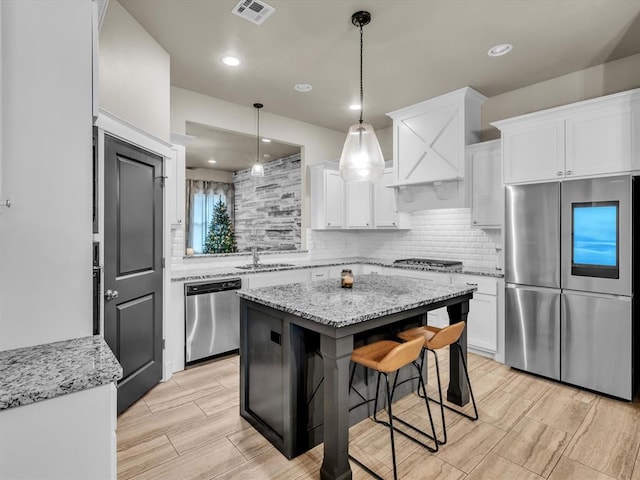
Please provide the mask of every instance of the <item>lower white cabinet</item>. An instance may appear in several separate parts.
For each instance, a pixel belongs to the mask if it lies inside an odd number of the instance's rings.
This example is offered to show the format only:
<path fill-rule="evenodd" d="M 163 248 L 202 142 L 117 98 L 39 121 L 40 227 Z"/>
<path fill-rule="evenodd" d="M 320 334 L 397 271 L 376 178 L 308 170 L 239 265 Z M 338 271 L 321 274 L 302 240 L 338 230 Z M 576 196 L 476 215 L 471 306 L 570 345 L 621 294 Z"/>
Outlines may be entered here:
<path fill-rule="evenodd" d="M 320 268 L 315 268 L 310 270 L 310 280 L 312 281 L 325 280 L 329 278 L 329 268 L 327 267 L 318 267 Z"/>
<path fill-rule="evenodd" d="M 452 276 L 452 283 L 461 283 L 472 286 L 476 286 L 477 290 L 474 294 L 473 298 L 469 303 L 469 312 L 467 322 L 467 343 L 469 347 L 483 353 L 494 355 L 497 351 L 498 329 L 498 311 L 497 307 L 498 279 L 490 277 L 457 274 Z"/>
<path fill-rule="evenodd" d="M 21 406 L 0 411 L 0 478 L 13 480 L 52 479 L 84 480 L 88 479 L 115 480 L 117 475 L 116 466 L 117 451 L 116 436 L 116 386 L 112 383 Z"/>

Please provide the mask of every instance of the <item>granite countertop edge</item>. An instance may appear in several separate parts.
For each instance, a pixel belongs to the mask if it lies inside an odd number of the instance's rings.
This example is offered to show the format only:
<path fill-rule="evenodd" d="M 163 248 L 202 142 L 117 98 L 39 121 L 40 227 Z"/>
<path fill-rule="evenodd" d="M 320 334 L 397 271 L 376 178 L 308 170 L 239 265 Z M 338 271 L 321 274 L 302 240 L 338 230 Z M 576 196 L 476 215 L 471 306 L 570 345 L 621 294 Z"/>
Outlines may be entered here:
<path fill-rule="evenodd" d="M 90 336 L 4 351 L 0 351 L 0 410 L 22 406 L 111 383 L 122 378 L 123 370 L 109 347 L 100 335 Z"/>
<path fill-rule="evenodd" d="M 305 263 L 293 264 L 286 266 L 266 267 L 255 270 L 241 269 L 234 266 L 214 267 L 203 268 L 200 270 L 211 270 L 203 273 L 201 272 L 196 273 L 180 271 L 171 273 L 171 282 L 190 281 L 195 281 L 249 274 L 264 273 L 279 271 L 310 269 L 321 267 L 325 267 L 354 264 L 362 264 L 386 267 L 400 270 L 423 271 L 430 271 L 438 273 L 442 273 L 463 274 L 496 278 L 503 278 L 505 274 L 501 271 L 492 271 L 488 269 L 469 267 L 463 267 L 459 269 L 445 271 L 425 266 L 405 265 L 394 265 L 391 261 L 386 261 L 357 258 L 330 260 L 312 260 Z"/>
<path fill-rule="evenodd" d="M 285 293 L 290 285 L 258 288 L 246 291 L 237 291 L 238 296 L 247 300 L 324 325 L 336 328 L 341 328 L 399 312 L 410 310 L 448 299 L 456 296 L 468 294 L 477 291 L 476 287 L 457 285 L 439 286 L 440 290 L 443 286 L 447 291 L 438 290 L 429 297 L 415 298 L 399 305 L 393 300 L 391 305 L 381 303 L 381 307 L 375 305 L 371 308 L 357 308 L 357 312 L 366 311 L 362 314 L 358 313 L 346 319 L 335 320 L 335 311 L 325 303 L 318 306 L 317 302 L 311 301 L 316 292 L 326 292 L 328 285 L 330 289 L 335 288 L 331 280 L 315 282 L 317 286 L 306 286 L 296 291 L 289 291 L 281 301 L 277 301 L 278 293 Z M 397 277 L 377 276 L 366 275 L 361 278 L 367 283 L 378 283 L 377 288 L 382 291 L 392 284 L 397 283 Z M 402 282 L 414 285 L 424 280 L 405 278 Z M 308 309 L 304 310 L 295 307 L 292 303 L 305 305 Z M 380 298 L 375 290 L 370 292 Z M 277 292 L 275 298 L 269 292 Z M 371 307 L 371 303 L 367 303 L 367 307 Z"/>

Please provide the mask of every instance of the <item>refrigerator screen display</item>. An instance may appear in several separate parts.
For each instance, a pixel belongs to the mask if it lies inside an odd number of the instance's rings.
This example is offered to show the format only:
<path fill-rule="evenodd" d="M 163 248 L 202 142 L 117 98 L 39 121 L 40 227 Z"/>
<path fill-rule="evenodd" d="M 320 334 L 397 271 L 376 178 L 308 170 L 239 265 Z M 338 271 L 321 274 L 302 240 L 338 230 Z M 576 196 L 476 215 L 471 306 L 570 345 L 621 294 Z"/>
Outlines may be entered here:
<path fill-rule="evenodd" d="M 618 216 L 619 202 L 615 201 L 608 202 L 598 202 L 576 203 L 572 204 L 572 275 L 612 278 L 619 278 L 618 262 L 619 258 L 619 244 L 618 240 L 619 234 L 619 221 Z"/>

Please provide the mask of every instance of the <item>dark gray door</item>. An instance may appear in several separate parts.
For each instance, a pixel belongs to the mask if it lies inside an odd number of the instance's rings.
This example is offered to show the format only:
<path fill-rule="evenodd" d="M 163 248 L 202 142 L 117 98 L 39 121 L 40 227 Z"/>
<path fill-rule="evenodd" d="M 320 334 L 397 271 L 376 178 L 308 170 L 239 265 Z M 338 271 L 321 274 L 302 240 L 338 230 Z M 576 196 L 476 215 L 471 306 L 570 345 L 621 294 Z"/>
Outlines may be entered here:
<path fill-rule="evenodd" d="M 162 225 L 163 217 L 162 198 L 162 158 L 105 134 L 105 191 L 104 283 L 105 297 L 104 332 L 106 341 L 123 367 L 123 378 L 118 384 L 118 413 L 122 412 L 158 382 L 162 375 Z"/>

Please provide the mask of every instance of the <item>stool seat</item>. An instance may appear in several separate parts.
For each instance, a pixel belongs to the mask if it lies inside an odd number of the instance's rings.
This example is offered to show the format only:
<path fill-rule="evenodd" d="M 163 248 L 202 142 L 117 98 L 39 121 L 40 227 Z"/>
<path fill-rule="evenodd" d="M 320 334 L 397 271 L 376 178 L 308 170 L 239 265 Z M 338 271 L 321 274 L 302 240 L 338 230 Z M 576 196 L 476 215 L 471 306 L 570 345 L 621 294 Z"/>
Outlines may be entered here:
<path fill-rule="evenodd" d="M 407 365 L 415 361 L 419 357 L 423 344 L 423 340 L 415 337 L 404 343 L 388 340 L 383 340 L 366 345 L 353 350 L 351 357 L 352 361 L 366 367 L 379 372 L 388 373 L 394 372 Z"/>
<path fill-rule="evenodd" d="M 419 336 L 424 337 L 424 344 L 425 348 L 432 350 L 440 349 L 449 346 L 458 341 L 465 327 L 465 322 L 462 321 L 455 324 L 442 328 L 427 325 L 409 329 L 402 332 L 397 335 L 400 339 L 407 341 Z"/>

